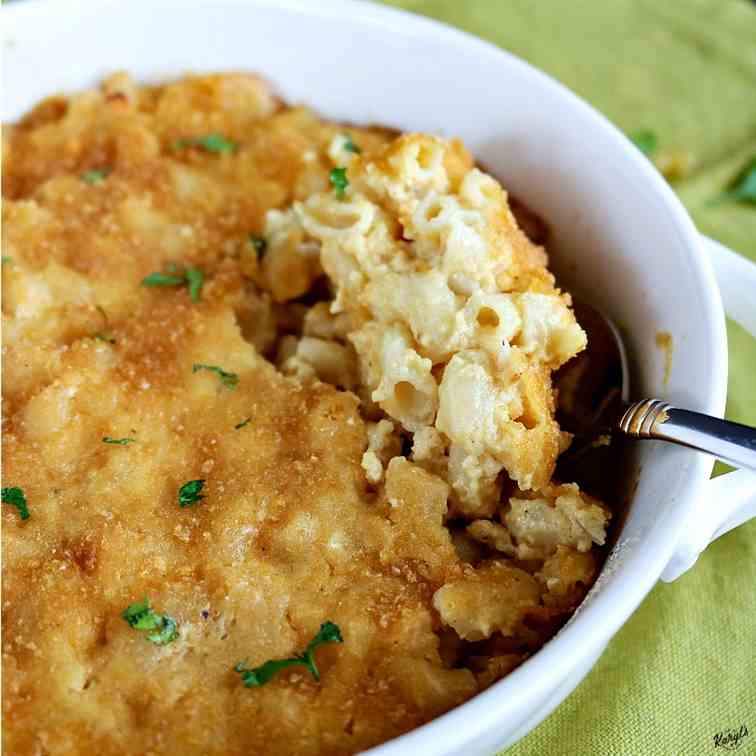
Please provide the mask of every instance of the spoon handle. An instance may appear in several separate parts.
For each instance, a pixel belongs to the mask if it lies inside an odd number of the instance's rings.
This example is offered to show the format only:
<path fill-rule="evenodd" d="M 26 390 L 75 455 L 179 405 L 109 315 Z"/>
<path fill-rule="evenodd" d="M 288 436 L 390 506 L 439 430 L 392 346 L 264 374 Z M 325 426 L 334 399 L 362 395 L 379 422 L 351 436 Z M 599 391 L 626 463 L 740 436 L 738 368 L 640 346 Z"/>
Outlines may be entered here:
<path fill-rule="evenodd" d="M 635 438 L 669 441 L 710 454 L 737 467 L 750 469 L 756 471 L 756 429 L 747 426 L 691 411 L 677 408 L 658 399 L 645 399 L 629 405 L 619 421 L 618 426 L 623 433 Z"/>

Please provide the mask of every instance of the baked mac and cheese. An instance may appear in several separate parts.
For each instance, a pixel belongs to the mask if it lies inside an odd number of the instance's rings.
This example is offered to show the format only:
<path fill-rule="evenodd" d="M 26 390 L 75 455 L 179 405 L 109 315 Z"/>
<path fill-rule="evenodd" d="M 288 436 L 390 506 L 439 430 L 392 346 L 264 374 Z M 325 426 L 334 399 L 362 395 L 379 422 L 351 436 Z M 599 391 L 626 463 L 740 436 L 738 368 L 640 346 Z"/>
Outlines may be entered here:
<path fill-rule="evenodd" d="M 583 598 L 598 570 L 610 511 L 571 482 L 553 480 L 556 459 L 571 440 L 556 424 L 552 373 L 586 346 L 586 337 L 547 266 L 547 254 L 520 230 L 504 190 L 456 140 L 331 124 L 303 107 L 287 107 L 254 75 L 191 76 L 162 86 L 138 86 L 127 74 L 115 74 L 96 91 L 49 98 L 3 133 L 3 741 L 12 754 L 343 754 L 357 752 L 414 728 L 468 699 L 516 667 L 552 636 Z"/>

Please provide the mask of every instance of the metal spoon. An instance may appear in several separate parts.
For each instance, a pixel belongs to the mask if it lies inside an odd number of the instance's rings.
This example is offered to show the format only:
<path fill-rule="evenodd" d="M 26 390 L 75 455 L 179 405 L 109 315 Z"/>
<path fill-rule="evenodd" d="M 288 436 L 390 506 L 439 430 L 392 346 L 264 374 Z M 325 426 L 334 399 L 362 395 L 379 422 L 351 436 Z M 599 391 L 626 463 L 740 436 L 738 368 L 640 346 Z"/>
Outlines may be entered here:
<path fill-rule="evenodd" d="M 556 375 L 560 425 L 576 435 L 573 445 L 566 455 L 573 460 L 602 442 L 602 433 L 617 433 L 634 438 L 667 441 L 710 454 L 734 466 L 756 470 L 756 429 L 740 424 L 676 407 L 660 399 L 644 399 L 629 403 L 629 373 L 627 356 L 621 336 L 616 326 L 594 308 L 576 299 L 574 305 L 576 317 L 588 335 L 588 348 L 564 366 Z"/>

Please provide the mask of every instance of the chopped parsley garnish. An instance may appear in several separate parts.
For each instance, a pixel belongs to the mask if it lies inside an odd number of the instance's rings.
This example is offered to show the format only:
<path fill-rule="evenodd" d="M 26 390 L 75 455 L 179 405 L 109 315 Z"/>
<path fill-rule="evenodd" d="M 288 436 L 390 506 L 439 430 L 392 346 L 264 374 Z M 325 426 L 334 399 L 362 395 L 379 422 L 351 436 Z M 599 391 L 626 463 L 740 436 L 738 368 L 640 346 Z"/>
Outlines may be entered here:
<path fill-rule="evenodd" d="M 336 196 L 340 199 L 344 197 L 345 191 L 349 183 L 346 175 L 347 169 L 344 167 L 337 167 L 332 170 L 329 175 L 329 180 L 336 192 Z"/>
<path fill-rule="evenodd" d="M 235 425 L 234 428 L 238 430 L 244 427 L 251 421 L 251 417 L 247 418 L 241 422 Z"/>
<path fill-rule="evenodd" d="M 231 140 L 218 133 L 212 133 L 205 136 L 178 140 L 175 144 L 176 149 L 180 149 L 188 147 L 198 147 L 214 153 L 227 153 L 232 152 L 237 148 L 237 144 Z"/>
<path fill-rule="evenodd" d="M 21 520 L 27 520 L 30 516 L 26 498 L 22 489 L 18 487 L 9 487 L 5 488 L 2 488 L 2 503 L 6 503 L 16 507 L 19 513 Z"/>
<path fill-rule="evenodd" d="M 189 268 L 183 273 L 177 273 L 175 264 L 167 268 L 171 271 L 166 273 L 160 272 L 155 272 L 149 275 L 142 280 L 141 285 L 149 287 L 167 287 L 187 285 L 191 299 L 195 302 L 200 301 L 201 295 L 201 291 L 204 281 L 204 274 L 199 268 Z"/>
<path fill-rule="evenodd" d="M 318 646 L 328 643 L 342 643 L 343 639 L 338 626 L 332 622 L 327 621 L 321 625 L 320 629 L 302 654 L 298 654 L 293 657 L 277 660 L 271 660 L 258 667 L 250 669 L 245 667 L 243 662 L 239 662 L 233 669 L 241 675 L 244 686 L 249 688 L 263 685 L 282 669 L 295 665 L 301 665 L 307 668 L 316 681 L 320 681 L 320 674 L 315 662 L 314 652 Z"/>
<path fill-rule="evenodd" d="M 361 148 L 355 143 L 353 141 L 349 134 L 344 135 L 345 141 L 343 147 L 346 151 L 357 154 L 361 154 Z"/>
<path fill-rule="evenodd" d="M 721 195 L 720 199 L 724 201 L 729 200 L 745 203 L 756 204 L 756 156 L 754 156 L 736 176 L 729 186 L 728 190 Z"/>
<path fill-rule="evenodd" d="M 142 631 L 155 631 L 147 634 L 147 639 L 157 645 L 164 645 L 174 640 L 178 637 L 177 623 L 171 617 L 154 612 L 150 606 L 149 601 L 146 597 L 143 602 L 132 604 L 120 615 L 132 628 Z"/>
<path fill-rule="evenodd" d="M 258 260 L 262 258 L 266 252 L 267 246 L 267 240 L 262 237 L 250 234 L 249 239 L 257 254 Z"/>
<path fill-rule="evenodd" d="M 98 341 L 101 341 L 112 344 L 115 344 L 116 342 L 115 338 L 109 337 L 101 333 L 95 333 L 91 338 Z"/>
<path fill-rule="evenodd" d="M 130 443 L 136 442 L 136 439 L 128 437 L 118 439 L 107 436 L 102 438 L 102 442 L 107 444 L 120 445 L 127 445 Z"/>
<path fill-rule="evenodd" d="M 188 481 L 180 487 L 178 494 L 179 504 L 181 508 L 191 507 L 205 498 L 201 493 L 206 481 L 203 479 Z"/>
<path fill-rule="evenodd" d="M 12 261 L 12 257 L 11 256 L 3 255 L 1 258 L 1 264 L 4 265 L 11 262 Z"/>
<path fill-rule="evenodd" d="M 186 270 L 186 276 L 190 297 L 195 302 L 200 301 L 202 287 L 204 280 L 204 274 L 200 269 L 194 268 L 190 268 Z"/>
<path fill-rule="evenodd" d="M 217 366 L 204 364 L 194 364 L 192 367 L 192 372 L 196 373 L 202 370 L 210 371 L 215 373 L 219 376 L 222 383 L 225 387 L 231 390 L 235 389 L 239 381 L 239 377 L 236 373 L 228 372 Z"/>
<path fill-rule="evenodd" d="M 162 626 L 156 633 L 152 633 L 147 635 L 148 640 L 158 645 L 164 645 L 176 639 L 178 636 L 177 624 L 174 619 L 166 615 L 162 615 Z"/>
<path fill-rule="evenodd" d="M 649 157 L 655 153 L 658 147 L 658 139 L 656 134 L 652 130 L 644 129 L 636 132 L 630 136 L 630 139 L 640 151 Z"/>
<path fill-rule="evenodd" d="M 152 287 L 165 286 L 178 286 L 186 284 L 186 277 L 182 275 L 178 275 L 156 272 L 149 275 L 143 279 L 142 284 L 144 286 Z"/>
<path fill-rule="evenodd" d="M 105 168 L 101 169 L 95 169 L 86 171 L 81 174 L 81 179 L 87 183 L 92 185 L 102 182 L 110 172 L 110 168 Z"/>

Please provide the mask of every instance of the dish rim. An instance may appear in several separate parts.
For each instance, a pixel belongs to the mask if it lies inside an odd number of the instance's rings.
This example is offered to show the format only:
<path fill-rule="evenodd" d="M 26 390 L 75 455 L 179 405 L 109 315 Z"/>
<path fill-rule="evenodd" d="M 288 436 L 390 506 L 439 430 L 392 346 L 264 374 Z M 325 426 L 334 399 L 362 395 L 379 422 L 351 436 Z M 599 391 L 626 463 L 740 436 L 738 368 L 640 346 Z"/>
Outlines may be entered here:
<path fill-rule="evenodd" d="M 520 724 L 532 713 L 531 706 L 549 694 L 560 681 L 564 681 L 591 649 L 604 648 L 648 594 L 671 557 L 696 496 L 712 469 L 709 458 L 691 452 L 690 464 L 676 500 L 648 532 L 642 548 L 622 564 L 609 584 L 589 596 L 570 618 L 566 625 L 536 653 L 491 687 L 427 723 L 364 753 L 384 756 L 426 749 L 432 741 L 441 755 L 461 749 L 485 732 L 501 727 L 502 704 L 506 702 L 508 717 L 518 712 Z M 727 384 L 727 346 L 724 312 L 710 261 L 701 246 L 694 224 L 669 185 L 608 119 L 557 80 L 518 57 L 478 37 L 438 21 L 389 6 L 375 4 L 362 0 L 245 0 L 193 0 L 193 9 L 236 5 L 245 13 L 254 13 L 258 7 L 325 19 L 349 17 L 355 25 L 379 26 L 389 33 L 399 32 L 405 36 L 433 36 L 452 50 L 463 46 L 489 68 L 514 67 L 540 87 L 551 90 L 570 108 L 580 110 L 596 129 L 611 133 L 618 150 L 633 162 L 663 203 L 687 252 L 687 259 L 700 289 L 708 295 L 695 305 L 705 310 L 704 319 L 709 328 L 707 339 L 718 353 L 701 356 L 714 364 L 710 386 L 700 410 L 714 414 L 723 413 Z M 55 29 L 51 18 L 58 14 L 70 25 L 73 15 L 113 6 L 126 13 L 146 7 L 187 7 L 181 0 L 134 0 L 125 8 L 116 0 L 74 0 L 65 4 L 47 0 L 28 0 L 1 7 L 4 15 L 3 41 L 27 27 Z"/>

